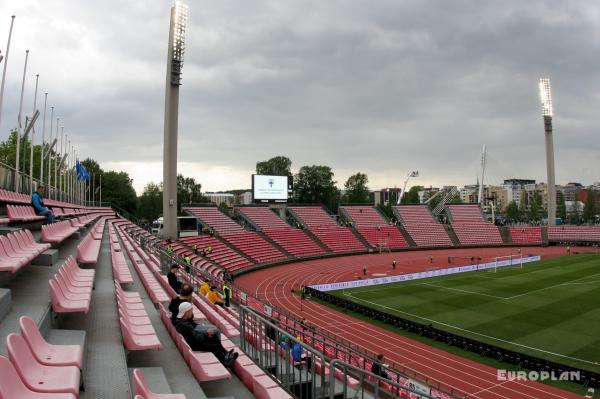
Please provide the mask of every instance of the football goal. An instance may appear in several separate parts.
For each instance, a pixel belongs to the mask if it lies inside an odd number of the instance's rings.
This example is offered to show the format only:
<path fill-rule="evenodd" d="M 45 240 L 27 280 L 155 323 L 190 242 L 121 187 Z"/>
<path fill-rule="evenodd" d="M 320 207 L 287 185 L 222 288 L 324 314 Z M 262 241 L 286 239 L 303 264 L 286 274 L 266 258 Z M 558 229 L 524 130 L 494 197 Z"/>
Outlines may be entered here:
<path fill-rule="evenodd" d="M 523 270 L 523 258 L 522 253 L 518 255 L 511 255 L 501 256 L 495 257 L 491 259 L 490 266 L 486 268 L 486 271 L 496 273 L 500 270 L 502 271 L 506 271 L 518 269 Z"/>

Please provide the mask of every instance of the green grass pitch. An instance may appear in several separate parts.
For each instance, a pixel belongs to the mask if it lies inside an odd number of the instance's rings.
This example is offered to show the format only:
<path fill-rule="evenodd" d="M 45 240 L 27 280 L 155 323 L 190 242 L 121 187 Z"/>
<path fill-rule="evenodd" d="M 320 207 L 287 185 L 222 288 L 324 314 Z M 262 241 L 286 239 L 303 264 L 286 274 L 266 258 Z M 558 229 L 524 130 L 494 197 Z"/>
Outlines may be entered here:
<path fill-rule="evenodd" d="M 333 294 L 367 306 L 394 314 L 447 331 L 520 352 L 593 371 L 600 372 L 600 256 L 596 254 L 582 254 L 568 257 L 562 257 L 524 265 L 523 269 L 511 267 L 492 272 L 488 271 L 473 272 L 401 283 L 337 291 Z"/>

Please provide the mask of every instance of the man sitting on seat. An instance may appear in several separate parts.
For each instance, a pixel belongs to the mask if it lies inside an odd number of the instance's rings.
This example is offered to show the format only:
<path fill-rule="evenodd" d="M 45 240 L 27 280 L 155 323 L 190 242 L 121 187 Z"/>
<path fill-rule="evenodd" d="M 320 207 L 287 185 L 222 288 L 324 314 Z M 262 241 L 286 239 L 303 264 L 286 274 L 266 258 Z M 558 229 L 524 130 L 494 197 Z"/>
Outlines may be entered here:
<path fill-rule="evenodd" d="M 193 319 L 193 306 L 188 302 L 184 302 L 179 305 L 179 311 L 174 324 L 176 329 L 183 337 L 193 351 L 212 352 L 221 363 L 227 367 L 231 366 L 238 357 L 238 353 L 233 350 L 228 351 L 222 346 L 221 341 L 220 333 L 215 327 L 205 327 L 197 324 Z"/>
<path fill-rule="evenodd" d="M 179 294 L 180 291 L 182 286 L 182 282 L 178 281 L 177 276 L 176 274 L 179 269 L 179 267 L 177 264 L 173 264 L 170 269 L 170 271 L 167 275 L 168 282 L 171 287 L 175 292 Z"/>
<path fill-rule="evenodd" d="M 46 207 L 43 202 L 43 198 L 45 191 L 44 186 L 39 185 L 37 189 L 32 195 L 32 205 L 34 209 L 36 214 L 40 216 L 46 216 L 47 220 L 42 224 L 52 224 L 54 221 L 54 216 L 53 212 Z"/>
<path fill-rule="evenodd" d="M 192 303 L 192 297 L 193 289 L 190 284 L 186 283 L 182 284 L 179 296 L 173 298 L 168 307 L 168 308 L 171 313 L 171 320 L 173 323 L 176 321 L 179 310 L 180 303 L 187 302 Z"/>
<path fill-rule="evenodd" d="M 209 291 L 207 295 L 207 298 L 212 304 L 224 307 L 224 304 L 221 296 L 217 291 L 215 286 L 211 286 Z"/>

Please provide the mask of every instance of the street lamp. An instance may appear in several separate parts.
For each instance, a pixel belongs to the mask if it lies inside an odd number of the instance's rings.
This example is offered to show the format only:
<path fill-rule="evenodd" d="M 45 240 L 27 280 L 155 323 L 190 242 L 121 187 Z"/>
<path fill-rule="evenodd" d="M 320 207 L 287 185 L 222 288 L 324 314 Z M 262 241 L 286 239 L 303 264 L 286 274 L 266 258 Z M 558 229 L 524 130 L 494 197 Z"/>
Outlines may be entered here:
<path fill-rule="evenodd" d="M 552 226 L 555 225 L 556 219 L 556 198 L 555 175 L 553 136 L 552 120 L 553 114 L 553 109 L 550 79 L 544 78 L 539 80 L 539 88 L 542 111 L 544 122 L 545 138 L 546 156 L 548 195 L 548 225 Z"/>
<path fill-rule="evenodd" d="M 181 77 L 185 48 L 185 32 L 188 13 L 188 7 L 183 2 L 176 0 L 171 8 L 171 14 L 168 50 L 165 102 L 164 137 L 163 160 L 163 185 L 164 189 L 163 204 L 164 229 L 163 234 L 165 238 L 177 239 L 177 151 L 179 88 L 181 84 Z"/>
<path fill-rule="evenodd" d="M 27 66 L 28 60 L 29 50 L 26 50 L 23 75 L 21 89 L 19 108 L 18 116 L 17 137 L 16 145 L 15 168 L 15 174 L 14 191 L 19 193 L 20 177 L 19 160 L 20 150 L 21 132 L 23 127 L 22 124 L 22 112 L 24 91 L 26 76 Z"/>

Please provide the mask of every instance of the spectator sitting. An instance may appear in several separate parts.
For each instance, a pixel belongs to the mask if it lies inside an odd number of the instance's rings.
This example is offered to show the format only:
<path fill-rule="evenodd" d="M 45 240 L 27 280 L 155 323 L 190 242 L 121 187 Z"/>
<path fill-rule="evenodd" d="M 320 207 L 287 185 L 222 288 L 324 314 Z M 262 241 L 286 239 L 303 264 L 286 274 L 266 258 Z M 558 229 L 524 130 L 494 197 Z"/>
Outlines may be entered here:
<path fill-rule="evenodd" d="M 44 186 L 39 185 L 37 189 L 32 195 L 31 202 L 36 214 L 40 216 L 46 216 L 47 220 L 42 224 L 50 224 L 54 223 L 54 215 L 52 211 L 44 205 L 43 198 L 45 191 Z"/>
<path fill-rule="evenodd" d="M 200 286 L 200 293 L 201 295 L 206 297 L 210 290 L 210 286 L 208 280 L 207 282 L 206 280 L 202 282 Z"/>
<path fill-rule="evenodd" d="M 179 294 L 182 284 L 177 278 L 176 274 L 179 268 L 178 264 L 173 264 L 170 269 L 170 271 L 167 275 L 168 282 L 171 287 L 175 292 Z"/>
<path fill-rule="evenodd" d="M 239 355 L 233 349 L 228 352 L 221 344 L 220 332 L 215 327 L 205 327 L 197 324 L 193 319 L 193 306 L 188 302 L 184 302 L 179 305 L 179 310 L 174 324 L 176 329 L 183 337 L 193 351 L 211 352 L 224 365 L 228 367 L 232 365 Z"/>
<path fill-rule="evenodd" d="M 376 359 L 373 363 L 371 367 L 371 372 L 376 375 L 377 375 L 386 379 L 389 379 L 388 373 L 381 367 L 386 365 L 384 364 L 383 363 L 384 359 L 384 355 L 383 354 L 379 354 Z"/>
<path fill-rule="evenodd" d="M 218 293 L 215 286 L 211 286 L 209 291 L 207 295 L 207 298 L 212 304 L 224 307 L 224 306 L 221 295 Z"/>
<path fill-rule="evenodd" d="M 177 317 L 179 311 L 179 307 L 183 302 L 187 302 L 192 303 L 192 296 L 193 290 L 190 284 L 185 283 L 181 285 L 180 295 L 172 299 L 168 307 L 168 308 L 171 313 L 171 319 L 174 324 Z"/>

